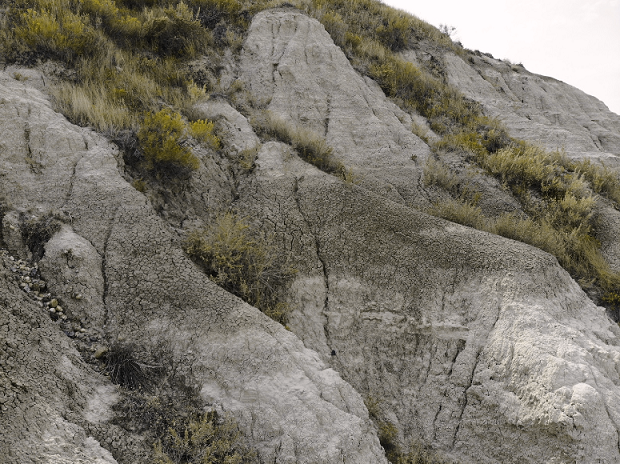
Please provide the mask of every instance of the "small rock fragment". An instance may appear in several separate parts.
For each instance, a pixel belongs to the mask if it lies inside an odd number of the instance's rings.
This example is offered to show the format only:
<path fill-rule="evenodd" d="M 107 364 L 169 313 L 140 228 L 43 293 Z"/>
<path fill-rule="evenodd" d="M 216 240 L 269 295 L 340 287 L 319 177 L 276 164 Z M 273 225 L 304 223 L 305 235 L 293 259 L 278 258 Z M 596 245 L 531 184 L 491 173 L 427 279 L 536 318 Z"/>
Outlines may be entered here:
<path fill-rule="evenodd" d="M 108 348 L 103 346 L 99 346 L 94 353 L 94 357 L 97 359 L 101 359 L 108 351 Z"/>

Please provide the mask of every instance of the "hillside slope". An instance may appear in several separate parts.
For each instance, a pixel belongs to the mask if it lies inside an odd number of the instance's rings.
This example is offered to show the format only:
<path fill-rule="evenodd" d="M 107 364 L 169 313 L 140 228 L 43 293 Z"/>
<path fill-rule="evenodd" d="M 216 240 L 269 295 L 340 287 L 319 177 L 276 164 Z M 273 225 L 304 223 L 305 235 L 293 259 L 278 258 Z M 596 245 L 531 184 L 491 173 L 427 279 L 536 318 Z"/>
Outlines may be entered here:
<path fill-rule="evenodd" d="M 153 446 L 167 439 L 142 426 L 123 422 L 122 416 L 148 416 L 138 401 L 144 394 L 152 406 L 172 397 L 236 420 L 241 445 L 252 449 L 247 461 L 290 463 L 385 463 L 399 452 L 404 460 L 410 442 L 420 443 L 448 459 L 464 463 L 614 463 L 620 460 L 620 329 L 550 254 L 529 245 L 431 216 L 426 211 L 451 193 L 425 181 L 428 160 L 438 157 L 457 173 L 476 168 L 470 156 L 457 151 L 438 152 L 433 145 L 432 120 L 392 99 L 336 44 L 319 21 L 288 5 L 255 13 L 241 47 L 222 58 L 220 81 L 245 89 L 239 97 L 221 94 L 200 100 L 190 109 L 194 119 L 215 120 L 221 146 L 189 140 L 198 168 L 180 179 L 141 173 L 124 146 L 88 128 L 77 127 L 54 110 L 46 91 L 50 77 L 39 69 L 9 68 L 0 74 L 0 194 L 2 219 L 0 246 L 9 250 L 0 257 L 0 357 L 0 452 L 10 463 L 47 462 L 119 463 L 153 462 Z M 563 145 L 569 156 L 603 161 L 614 170 L 620 151 L 620 119 L 596 100 L 568 86 L 474 53 L 469 59 L 424 43 L 401 54 L 410 61 L 424 63 L 430 52 L 449 82 L 506 124 L 511 135 L 553 147 Z M 282 293 L 291 310 L 285 327 L 214 283 L 221 276 L 190 259 L 185 239 L 193 231 L 217 222 L 228 210 L 245 219 L 250 230 L 260 230 L 293 272 Z M 276 122 L 329 144 L 337 171 L 329 174 L 308 162 L 301 142 L 267 135 Z M 483 211 L 524 211 L 517 198 L 497 180 L 477 169 L 469 178 L 479 189 Z M 102 360 L 120 346 L 130 349 L 132 359 L 154 378 L 137 387 L 114 376 Z M 618 269 L 617 210 L 610 199 L 598 208 L 603 255 Z M 206 75 L 212 70 L 199 59 L 191 63 L 193 75 Z M 65 314 L 50 311 L 50 298 L 63 305 Z M 426 136 L 414 127 L 427 124 Z"/>

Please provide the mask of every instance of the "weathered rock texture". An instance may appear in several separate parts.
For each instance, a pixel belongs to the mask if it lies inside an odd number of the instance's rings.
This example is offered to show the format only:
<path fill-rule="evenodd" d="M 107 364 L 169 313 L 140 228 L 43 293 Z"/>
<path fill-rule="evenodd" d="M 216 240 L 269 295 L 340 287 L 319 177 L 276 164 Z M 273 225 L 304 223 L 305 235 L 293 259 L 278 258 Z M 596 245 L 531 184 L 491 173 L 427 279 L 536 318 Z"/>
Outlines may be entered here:
<path fill-rule="evenodd" d="M 481 103 L 489 114 L 503 121 L 513 136 L 539 144 L 551 150 L 563 149 L 571 156 L 599 160 L 612 167 L 620 167 L 620 116 L 613 113 L 600 101 L 571 86 L 552 78 L 533 74 L 519 66 L 493 59 L 485 55 L 473 56 L 467 61 L 453 54 L 446 54 L 445 59 L 448 81 L 469 97 Z"/>
<path fill-rule="evenodd" d="M 110 337 L 128 340 L 148 350 L 149 345 L 168 343 L 176 361 L 198 381 L 205 400 L 235 414 L 264 462 L 386 462 L 360 395 L 290 332 L 209 281 L 181 251 L 178 238 L 155 212 L 147 199 L 124 181 L 119 172 L 113 147 L 95 133 L 73 126 L 55 112 L 41 94 L 2 74 L 0 82 L 0 132 L 7 135 L 2 141 L 0 194 L 13 209 L 29 209 L 41 215 L 58 210 L 72 218 L 48 244 L 41 272 L 49 277 L 49 288 L 79 314 L 87 300 L 88 324 L 95 324 Z M 1 429 L 12 431 L 3 436 L 11 453 L 29 457 L 34 462 L 42 456 L 38 452 L 28 455 L 29 444 L 73 435 L 69 424 L 55 433 L 32 432 L 27 423 L 8 429 L 10 416 L 23 414 L 16 403 L 7 403 Z M 16 338 L 11 357 L 22 345 L 29 346 L 32 357 L 41 357 L 41 363 L 55 365 L 52 355 L 61 360 L 68 344 L 53 341 L 63 338 L 59 331 L 47 346 L 50 353 L 36 349 L 37 339 L 30 339 L 25 329 L 14 333 L 11 325 L 2 323 L 6 334 Z M 11 369 L 20 358 L 12 358 L 11 364 L 2 364 L 3 397 L 20 395 L 19 374 Z M 64 394 L 57 407 L 59 417 L 70 411 L 88 421 L 84 407 Z M 35 397 L 55 388 L 34 376 L 26 388 Z M 18 300 L 8 298 L 0 313 L 5 319 L 13 308 L 22 308 Z M 68 445 L 80 450 L 83 442 L 96 449 L 94 441 L 78 435 Z M 89 295 L 77 305 L 72 303 L 71 287 Z M 24 308 L 19 311 L 45 312 L 40 308 Z M 64 462 L 62 457 L 51 457 L 46 462 Z M 29 462 L 19 458 L 7 462 Z M 122 456 L 123 450 L 111 450 Z"/>
<path fill-rule="evenodd" d="M 620 463 L 620 331 L 549 255 L 526 245 L 427 216 L 410 205 L 427 206 L 432 199 L 419 180 L 430 149 L 410 131 L 412 117 L 387 100 L 376 84 L 358 75 L 318 22 L 291 8 L 258 13 L 253 21 L 236 70 L 255 100 L 264 102 L 272 113 L 325 136 L 341 161 L 358 176 L 359 184 L 345 183 L 302 161 L 288 145 L 276 142 L 261 144 L 246 119 L 225 101 L 210 101 L 195 108 L 200 115 L 218 120 L 226 139 L 223 153 L 196 146 L 202 165 L 187 185 L 137 192 L 123 177 L 122 159 L 111 144 L 91 131 L 75 127 L 53 111 L 42 93 L 0 73 L 0 195 L 6 214 L 1 231 L 12 253 L 28 254 L 19 232 L 20 214 L 35 218 L 55 214 L 64 224 L 46 244 L 40 268 L 50 288 L 85 327 L 108 338 L 135 342 L 143 352 L 158 344 L 169 345 L 175 362 L 195 379 L 205 402 L 233 413 L 263 463 L 383 463 L 387 462 L 362 398 L 378 403 L 382 416 L 397 426 L 401 441 L 420 440 L 465 463 Z M 11 462 L 70 462 L 72 452 L 85 462 L 130 462 L 119 443 L 95 441 L 85 430 L 105 430 L 116 388 L 94 374 L 41 309 L 22 297 L 0 266 L 0 342 L 10 349 L 0 363 L 2 450 Z M 212 283 L 181 251 L 181 235 L 230 207 L 264 227 L 298 271 L 288 295 L 294 310 L 288 331 Z M 619 133 L 614 117 L 587 97 L 578 97 L 608 120 L 596 124 L 602 150 L 613 150 Z M 482 80 L 463 60 L 447 57 L 451 79 Z M 237 153 L 256 148 L 255 169 L 242 171 L 233 165 Z M 578 130 L 582 153 L 596 152 Z M 541 129 L 523 122 L 521 137 Z M 93 391 L 105 399 L 89 407 Z M 23 357 L 22 347 L 29 347 L 30 358 Z"/>
<path fill-rule="evenodd" d="M 318 23 L 292 10 L 262 13 L 254 19 L 242 58 L 242 73 L 250 88 L 269 103 L 269 110 L 297 123 L 323 132 L 345 164 L 355 166 L 362 177 L 377 179 L 394 188 L 400 195 L 364 182 L 373 192 L 339 182 L 307 167 L 275 145 L 265 146 L 258 156 L 256 177 L 240 200 L 254 215 L 267 214 L 266 222 L 298 258 L 299 276 L 292 289 L 298 311 L 291 325 L 295 333 L 333 365 L 359 392 L 383 404 L 405 437 L 418 437 L 469 462 L 618 462 L 618 372 L 615 367 L 620 358 L 618 330 L 549 255 L 522 244 L 434 219 L 394 203 L 422 194 L 411 153 L 424 160 L 428 150 L 411 135 L 404 136 L 403 117 L 375 87 L 357 75 Z"/>
<path fill-rule="evenodd" d="M 358 176 L 360 184 L 395 201 L 426 205 L 424 191 L 419 186 L 422 166 L 430 152 L 428 146 L 411 132 L 412 118 L 388 100 L 375 82 L 358 74 L 353 68 L 340 48 L 335 45 L 321 24 L 298 12 L 287 10 L 278 10 L 265 14 L 260 14 L 253 20 L 241 58 L 240 77 L 259 101 L 269 101 L 268 111 L 288 121 L 293 121 L 324 136 L 340 160 Z"/>
<path fill-rule="evenodd" d="M 115 386 L 94 374 L 84 363 L 68 338 L 54 324 L 43 309 L 29 300 L 17 286 L 9 269 L 16 264 L 8 261 L 4 255 L 0 255 L 0 430 L 0 461 L 4 463 L 65 463 L 112 464 L 116 462 L 108 450 L 104 449 L 81 425 L 83 415 L 93 414 L 100 421 L 110 417 L 109 408 L 116 400 Z"/>

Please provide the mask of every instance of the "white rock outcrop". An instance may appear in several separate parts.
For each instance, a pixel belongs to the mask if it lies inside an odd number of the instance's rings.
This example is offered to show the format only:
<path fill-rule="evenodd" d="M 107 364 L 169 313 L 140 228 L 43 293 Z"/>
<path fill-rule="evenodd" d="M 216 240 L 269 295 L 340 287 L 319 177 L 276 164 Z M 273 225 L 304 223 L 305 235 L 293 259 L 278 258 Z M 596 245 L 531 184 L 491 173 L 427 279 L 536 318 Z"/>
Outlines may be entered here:
<path fill-rule="evenodd" d="M 539 144 L 551 150 L 564 149 L 569 156 L 600 161 L 614 168 L 620 167 L 620 116 L 613 113 L 600 101 L 569 85 L 555 79 L 530 73 L 522 67 L 491 58 L 485 55 L 472 56 L 469 62 L 453 54 L 446 54 L 445 59 L 448 81 L 470 98 L 481 103 L 488 113 L 504 122 L 513 136 Z"/>
<path fill-rule="evenodd" d="M 412 118 L 386 98 L 376 82 L 357 74 L 340 48 L 336 46 L 320 23 L 295 10 L 279 9 L 258 14 L 253 21 L 241 56 L 240 77 L 257 100 L 269 102 L 268 109 L 273 114 L 324 136 L 327 142 L 336 152 L 335 156 L 357 175 L 360 184 L 395 201 L 426 204 L 423 191 L 419 185 L 423 165 L 430 152 L 428 146 L 412 132 Z"/>

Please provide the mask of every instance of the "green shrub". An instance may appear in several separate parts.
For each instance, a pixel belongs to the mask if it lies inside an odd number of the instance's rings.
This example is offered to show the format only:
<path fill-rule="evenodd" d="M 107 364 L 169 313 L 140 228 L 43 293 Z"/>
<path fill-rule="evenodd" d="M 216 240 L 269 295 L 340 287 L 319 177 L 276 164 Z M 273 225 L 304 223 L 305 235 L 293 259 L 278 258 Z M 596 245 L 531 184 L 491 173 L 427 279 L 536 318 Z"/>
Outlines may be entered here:
<path fill-rule="evenodd" d="M 60 5 L 52 5 L 38 9 L 29 8 L 17 15 L 13 32 L 13 38 L 16 42 L 26 45 L 31 53 L 38 58 L 54 58 L 73 62 L 80 56 L 96 55 L 100 52 L 103 38 L 90 24 L 88 17 L 73 12 L 66 6 L 61 3 Z"/>
<path fill-rule="evenodd" d="M 577 198 L 589 195 L 588 185 L 580 173 L 566 168 L 567 164 L 558 153 L 549 154 L 542 149 L 534 146 L 522 144 L 509 147 L 487 155 L 483 154 L 477 158 L 478 164 L 490 173 L 511 187 L 515 193 L 527 189 L 534 189 L 544 197 L 559 200 L 569 193 Z"/>
<path fill-rule="evenodd" d="M 170 170 L 174 173 L 179 170 L 196 170 L 199 165 L 198 159 L 194 156 L 190 149 L 181 144 L 186 132 L 186 124 L 181 120 L 181 115 L 168 109 L 164 109 L 154 114 L 146 115 L 137 136 L 148 169 L 163 170 Z"/>
<path fill-rule="evenodd" d="M 606 292 L 612 292 L 620 288 L 620 276 L 612 272 L 600 252 L 600 244 L 593 238 L 591 227 L 585 222 L 578 221 L 568 225 L 564 212 L 551 209 L 544 210 L 533 217 L 508 213 L 502 215 L 494 219 L 486 217 L 479 208 L 470 201 L 460 198 L 437 202 L 427 213 L 467 226 L 499 235 L 534 246 L 555 256 L 560 264 L 583 286 L 588 288 L 594 285 Z"/>
<path fill-rule="evenodd" d="M 169 7 L 160 12 L 156 10 L 146 10 L 142 36 L 152 50 L 164 56 L 185 57 L 193 57 L 210 43 L 211 36 L 201 25 L 199 20 L 195 19 L 192 11 L 184 2 L 176 4 L 175 8 Z"/>
<path fill-rule="evenodd" d="M 200 264 L 211 280 L 260 310 L 273 319 L 285 325 L 289 310 L 288 305 L 282 301 L 281 295 L 284 288 L 296 272 L 280 261 L 277 250 L 268 243 L 266 239 L 262 238 L 243 221 L 230 213 L 219 217 L 210 227 L 191 233 L 183 247 L 190 257 Z"/>
<path fill-rule="evenodd" d="M 207 144 L 214 149 L 220 149 L 220 141 L 218 137 L 214 133 L 213 135 L 214 124 L 212 121 L 202 120 L 197 120 L 189 124 L 190 130 L 190 135 L 198 140 Z"/>
<path fill-rule="evenodd" d="M 401 448 L 398 442 L 398 431 L 394 424 L 388 421 L 378 421 L 378 433 L 380 444 L 385 449 L 386 457 L 391 463 L 398 463 L 399 459 L 402 454 Z"/>

